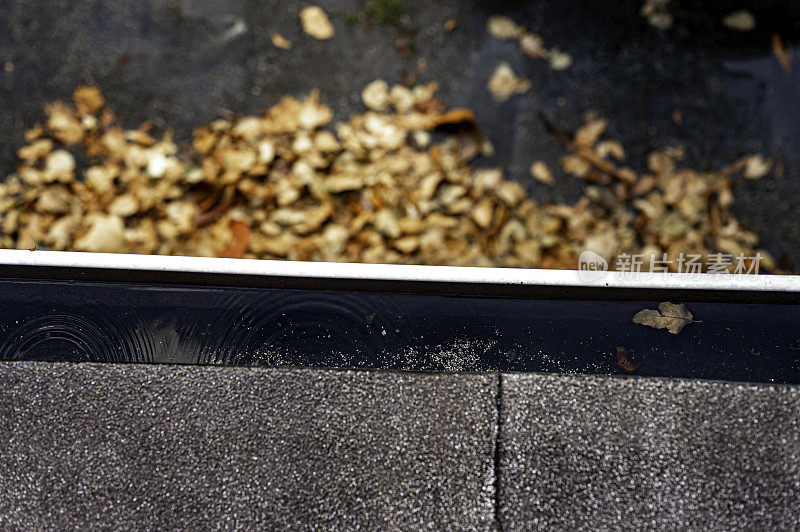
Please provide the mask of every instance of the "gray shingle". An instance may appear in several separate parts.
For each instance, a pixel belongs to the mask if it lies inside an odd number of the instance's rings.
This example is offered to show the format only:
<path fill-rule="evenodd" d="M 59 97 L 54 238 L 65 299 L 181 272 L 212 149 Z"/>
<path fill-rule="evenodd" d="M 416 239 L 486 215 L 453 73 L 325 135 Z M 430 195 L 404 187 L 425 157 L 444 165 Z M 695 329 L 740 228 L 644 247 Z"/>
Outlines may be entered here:
<path fill-rule="evenodd" d="M 0 378 L 0 527 L 29 529 L 108 528 L 125 529 L 235 527 L 283 528 L 304 525 L 344 529 L 490 528 L 494 515 L 493 460 L 496 414 L 496 376 L 158 366 L 26 363 L 1 363 Z"/>
<path fill-rule="evenodd" d="M 740 385 L 733 383 L 609 377 L 518 374 L 503 376 L 500 439 L 499 497 L 501 522 L 510 530 L 544 527 L 569 528 L 616 528 L 767 529 L 800 527 L 800 391 L 797 387 Z"/>

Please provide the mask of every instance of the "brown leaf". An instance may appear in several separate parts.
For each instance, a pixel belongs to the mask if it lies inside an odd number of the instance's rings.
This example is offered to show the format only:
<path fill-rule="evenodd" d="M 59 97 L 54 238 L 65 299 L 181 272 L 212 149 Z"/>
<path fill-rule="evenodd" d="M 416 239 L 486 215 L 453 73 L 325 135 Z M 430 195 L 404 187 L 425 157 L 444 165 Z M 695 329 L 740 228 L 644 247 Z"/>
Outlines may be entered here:
<path fill-rule="evenodd" d="M 516 39 L 522 34 L 523 30 L 512 20 L 507 16 L 494 15 L 489 18 L 487 22 L 487 30 L 495 39 L 504 40 Z"/>
<path fill-rule="evenodd" d="M 489 80 L 487 87 L 495 100 L 502 103 L 508 100 L 515 95 L 527 92 L 531 86 L 530 80 L 523 78 L 517 77 L 511 65 L 507 62 L 502 62 L 497 67 L 494 73 Z"/>
<path fill-rule="evenodd" d="M 597 119 L 589 122 L 584 125 L 576 132 L 574 141 L 578 145 L 584 147 L 590 147 L 594 145 L 606 129 L 608 124 L 607 120 L 603 119 Z"/>
<path fill-rule="evenodd" d="M 620 368 L 629 373 L 633 372 L 641 366 L 641 362 L 634 362 L 630 359 L 633 353 L 632 350 L 626 349 L 625 347 L 617 346 L 617 363 Z"/>
<path fill-rule="evenodd" d="M 430 122 L 430 128 L 435 128 L 444 125 L 453 125 L 462 123 L 466 123 L 477 128 L 474 112 L 468 109 L 462 108 L 456 108 L 447 112 L 431 117 Z"/>
<path fill-rule="evenodd" d="M 303 29 L 306 33 L 316 39 L 323 40 L 329 39 L 334 35 L 335 30 L 324 10 L 319 7 L 314 5 L 306 6 L 301 12 L 300 17 Z"/>
<path fill-rule="evenodd" d="M 555 182 L 552 171 L 550 169 L 543 161 L 537 161 L 532 164 L 530 171 L 531 175 L 538 181 L 546 185 L 550 186 L 554 186 Z"/>
<path fill-rule="evenodd" d="M 247 250 L 249 244 L 250 228 L 246 223 L 240 221 L 232 222 L 231 229 L 233 240 L 234 241 L 217 256 L 223 258 L 242 258 Z"/>
<path fill-rule="evenodd" d="M 666 329 L 673 334 L 677 334 L 687 325 L 693 321 L 693 316 L 686 308 L 684 304 L 674 304 L 667 302 L 659 303 L 659 310 L 645 309 L 637 313 L 633 318 L 633 322 L 658 329 Z"/>
<path fill-rule="evenodd" d="M 743 172 L 745 178 L 750 179 L 759 179 L 767 174 L 770 170 L 772 166 L 772 162 L 770 159 L 766 159 L 760 154 L 747 156 L 745 159 L 745 164 Z"/>
<path fill-rule="evenodd" d="M 286 50 L 292 49 L 292 43 L 287 39 L 281 35 L 277 33 L 273 33 L 271 36 L 271 40 L 274 46 Z"/>
<path fill-rule="evenodd" d="M 197 227 L 200 227 L 212 223 L 217 220 L 232 206 L 233 197 L 235 190 L 229 186 L 224 189 L 218 202 L 212 203 L 212 207 L 207 210 L 201 210 L 195 216 L 194 222 Z M 205 202 L 199 206 L 203 209 L 205 208 Z"/>
<path fill-rule="evenodd" d="M 97 87 L 89 86 L 80 86 L 74 91 L 73 96 L 78 112 L 82 114 L 87 113 L 96 114 L 102 109 L 104 102 L 102 95 Z"/>
<path fill-rule="evenodd" d="M 776 33 L 772 33 L 772 41 L 773 51 L 780 64 L 787 74 L 791 75 L 792 69 L 791 58 L 784 45 L 781 36 Z"/>

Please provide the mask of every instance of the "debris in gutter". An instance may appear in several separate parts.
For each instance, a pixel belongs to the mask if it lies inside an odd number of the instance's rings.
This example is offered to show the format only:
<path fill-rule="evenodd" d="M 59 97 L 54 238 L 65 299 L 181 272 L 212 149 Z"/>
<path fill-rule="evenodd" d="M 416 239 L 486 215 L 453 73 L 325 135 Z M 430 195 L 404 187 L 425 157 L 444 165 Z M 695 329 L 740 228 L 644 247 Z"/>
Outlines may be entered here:
<path fill-rule="evenodd" d="M 638 312 L 633 318 L 633 322 L 639 324 L 658 329 L 666 329 L 673 334 L 678 334 L 687 325 L 693 322 L 693 315 L 686 308 L 684 304 L 675 304 L 668 302 L 659 303 L 659 310 L 647 309 Z"/>
<path fill-rule="evenodd" d="M 640 362 L 634 362 L 632 359 L 633 351 L 624 347 L 618 346 L 616 355 L 617 357 L 617 365 L 627 373 L 631 373 L 642 366 Z"/>

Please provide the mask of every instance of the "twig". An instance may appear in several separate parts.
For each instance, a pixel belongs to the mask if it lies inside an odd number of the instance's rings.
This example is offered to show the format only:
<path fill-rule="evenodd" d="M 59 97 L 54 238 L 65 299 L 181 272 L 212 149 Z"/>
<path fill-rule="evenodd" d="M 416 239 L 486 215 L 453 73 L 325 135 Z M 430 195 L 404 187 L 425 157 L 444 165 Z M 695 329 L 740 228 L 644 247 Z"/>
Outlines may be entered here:
<path fill-rule="evenodd" d="M 547 132 L 557 140 L 563 144 L 575 155 L 604 173 L 612 176 L 623 182 L 631 184 L 636 181 L 636 175 L 633 173 L 627 173 L 618 168 L 612 163 L 598 156 L 590 149 L 576 144 L 573 140 L 573 134 L 555 125 L 545 114 L 541 112 L 537 115 L 543 123 Z"/>

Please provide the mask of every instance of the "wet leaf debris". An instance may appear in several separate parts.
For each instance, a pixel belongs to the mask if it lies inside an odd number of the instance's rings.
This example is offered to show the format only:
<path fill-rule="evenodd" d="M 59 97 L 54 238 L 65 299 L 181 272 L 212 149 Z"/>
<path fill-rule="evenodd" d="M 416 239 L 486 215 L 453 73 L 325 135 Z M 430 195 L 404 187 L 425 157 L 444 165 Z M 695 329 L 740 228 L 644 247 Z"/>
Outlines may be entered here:
<path fill-rule="evenodd" d="M 196 129 L 190 142 L 177 143 L 168 132 L 158 136 L 147 123 L 133 130 L 122 127 L 96 87 L 78 87 L 71 103 L 56 102 L 46 107 L 46 121 L 25 133 L 26 144 L 18 150 L 18 167 L 0 186 L 0 243 L 4 248 L 66 250 L 276 259 L 575 269 L 581 251 L 589 249 L 603 256 L 612 267 L 620 253 L 640 253 L 650 262 L 667 256 L 674 261 L 679 253 L 763 255 L 761 271 L 774 269 L 767 253 L 757 248 L 757 235 L 743 229 L 728 210 L 733 201 L 732 175 L 750 170 L 750 178 L 764 173 L 766 161 L 745 159 L 717 172 L 700 172 L 679 166 L 683 151 L 672 148 L 651 153 L 647 172 L 640 175 L 625 165 L 625 150 L 615 139 L 605 138 L 607 120 L 592 119 L 575 133 L 555 131 L 566 147 L 560 170 L 532 163 L 538 180 L 548 184 L 571 175 L 586 181 L 585 195 L 574 205 L 535 202 L 519 183 L 505 179 L 501 169 L 475 169 L 471 162 L 488 148 L 469 109 L 448 109 L 436 96 L 436 83 L 410 88 L 377 80 L 362 91 L 366 111 L 332 125 L 333 111 L 313 92 L 302 100 L 289 96 L 257 116 L 226 116 Z"/>

